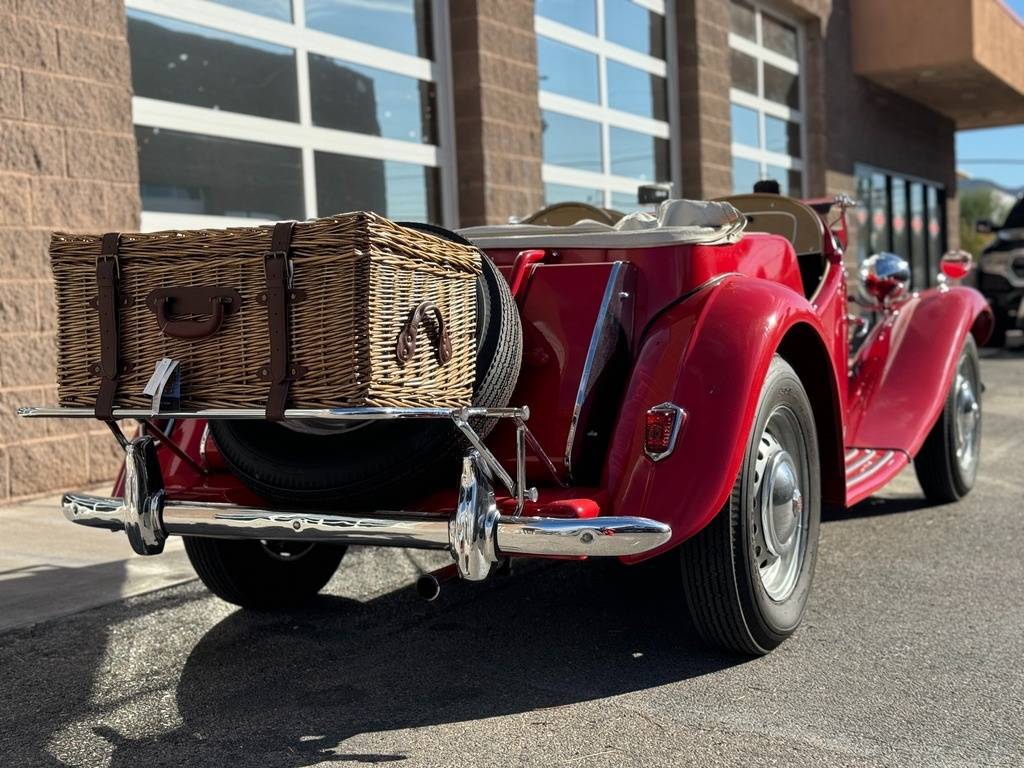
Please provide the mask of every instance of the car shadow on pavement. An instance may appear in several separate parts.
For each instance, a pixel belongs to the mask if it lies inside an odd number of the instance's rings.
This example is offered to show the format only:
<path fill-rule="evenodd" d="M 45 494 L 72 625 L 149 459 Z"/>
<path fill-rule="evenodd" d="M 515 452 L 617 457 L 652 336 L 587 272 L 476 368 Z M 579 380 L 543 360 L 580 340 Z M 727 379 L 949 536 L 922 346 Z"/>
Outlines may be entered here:
<path fill-rule="evenodd" d="M 363 603 L 338 597 L 322 596 L 306 609 L 282 613 L 234 612 L 206 633 L 187 658 L 175 695 L 182 726 L 159 737 L 132 741 L 104 729 L 95 731 L 115 746 L 112 766 L 152 765 L 171 754 L 188 754 L 201 739 L 204 761 L 221 755 L 228 764 L 243 753 L 247 765 L 300 767 L 327 761 L 396 762 L 411 756 L 400 751 L 367 755 L 365 749 L 345 750 L 344 742 L 356 734 L 430 726 L 533 711 L 635 691 L 706 674 L 744 661 L 706 650 L 696 643 L 682 605 L 652 584 L 652 573 L 611 564 L 556 564 L 524 566 L 519 573 L 483 585 L 453 584 L 436 603 L 426 604 L 409 587 Z"/>
<path fill-rule="evenodd" d="M 908 513 L 932 507 L 936 505 L 923 497 L 905 496 L 887 498 L 871 496 L 849 508 L 830 505 L 825 505 L 822 510 L 822 522 L 826 524 L 830 522 Z"/>

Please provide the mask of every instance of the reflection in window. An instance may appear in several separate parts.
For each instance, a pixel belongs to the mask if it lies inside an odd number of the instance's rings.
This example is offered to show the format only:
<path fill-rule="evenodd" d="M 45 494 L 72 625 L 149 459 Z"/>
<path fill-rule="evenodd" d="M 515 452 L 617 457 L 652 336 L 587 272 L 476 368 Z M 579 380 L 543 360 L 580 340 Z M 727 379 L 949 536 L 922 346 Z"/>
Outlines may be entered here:
<path fill-rule="evenodd" d="M 439 201 L 437 169 L 395 161 L 315 152 L 315 169 L 318 211 L 320 216 L 358 210 L 370 210 L 396 220 L 440 223 L 441 217 Z"/>
<path fill-rule="evenodd" d="M 643 181 L 667 181 L 669 176 L 668 142 L 664 139 L 613 126 L 609 131 L 609 139 L 611 159 L 611 172 L 615 175 L 631 177 Z"/>
<path fill-rule="evenodd" d="M 770 115 L 765 115 L 765 148 L 770 151 L 797 157 L 801 156 L 800 139 L 800 125 L 796 123 L 787 121 Z"/>
<path fill-rule="evenodd" d="M 664 78 L 616 61 L 608 60 L 606 64 L 608 96 L 609 107 L 645 117 L 661 120 L 667 120 L 668 116 L 666 82 Z"/>
<path fill-rule="evenodd" d="M 298 103 L 295 54 L 294 50 L 229 33 L 130 9 L 126 15 L 132 70 L 133 88 L 136 95 L 166 101 L 290 121 L 298 121 Z"/>
<path fill-rule="evenodd" d="M 539 86 L 542 90 L 594 103 L 599 103 L 598 66 L 597 56 L 577 48 L 563 44 L 542 36 L 538 36 L 537 43 Z"/>
<path fill-rule="evenodd" d="M 760 178 L 760 167 L 758 162 L 742 158 L 733 157 L 732 164 L 733 192 L 738 193 L 748 193 L 753 191 L 753 186 Z"/>
<path fill-rule="evenodd" d="M 731 113 L 732 142 L 752 147 L 760 147 L 760 135 L 758 123 L 758 111 L 735 104 L 731 104 Z"/>
<path fill-rule="evenodd" d="M 756 25 L 754 8 L 750 5 L 739 0 L 733 0 L 730 7 L 731 17 L 731 31 L 736 34 L 751 41 L 756 41 Z"/>
<path fill-rule="evenodd" d="M 762 25 L 763 45 L 770 50 L 792 59 L 798 59 L 798 40 L 797 31 L 795 27 L 767 14 L 762 14 Z"/>
<path fill-rule="evenodd" d="M 763 178 L 774 180 L 779 183 L 780 189 L 780 193 L 784 195 L 800 196 L 801 192 L 802 181 L 800 172 L 786 169 L 780 166 L 767 165 L 765 171 Z"/>
<path fill-rule="evenodd" d="M 546 163 L 590 171 L 600 172 L 602 167 L 601 124 L 550 111 L 542 111 L 543 156 Z"/>
<path fill-rule="evenodd" d="M 430 44 L 429 3 L 425 0 L 388 0 L 384 2 L 368 2 L 364 0 L 305 0 L 306 27 L 422 58 L 433 58 Z"/>
<path fill-rule="evenodd" d="M 651 206 L 639 204 L 637 194 L 630 194 L 619 192 L 613 192 L 611 198 L 611 207 L 616 210 L 626 214 L 644 210 L 650 210 Z"/>
<path fill-rule="evenodd" d="M 731 52 L 731 67 L 732 87 L 754 95 L 758 95 L 758 80 L 757 69 L 758 63 L 756 59 L 734 48 Z"/>
<path fill-rule="evenodd" d="M 212 2 L 274 19 L 288 22 L 292 22 L 292 15 L 291 0 L 212 0 Z"/>
<path fill-rule="evenodd" d="M 299 149 L 137 126 L 135 130 L 139 159 L 140 188 L 144 210 L 278 220 L 304 217 L 301 153 Z"/>
<path fill-rule="evenodd" d="M 309 54 L 309 70 L 312 116 L 315 125 L 419 143 L 434 143 L 436 139 L 433 117 L 433 85 L 417 79 L 316 54 Z"/>
<path fill-rule="evenodd" d="M 604 0 L 605 24 L 605 37 L 610 41 L 653 57 L 665 58 L 665 16 L 643 7 L 630 0 Z"/>
<path fill-rule="evenodd" d="M 764 97 L 771 101 L 788 106 L 793 109 L 799 109 L 800 105 L 799 92 L 799 80 L 797 75 L 790 73 L 766 63 L 764 63 Z"/>
<path fill-rule="evenodd" d="M 535 0 L 535 15 L 570 26 L 592 35 L 597 33 L 596 8 L 594 0 Z"/>
<path fill-rule="evenodd" d="M 603 191 L 599 190 L 554 183 L 544 183 L 545 204 L 550 205 L 562 202 L 584 202 L 599 207 L 603 207 Z"/>

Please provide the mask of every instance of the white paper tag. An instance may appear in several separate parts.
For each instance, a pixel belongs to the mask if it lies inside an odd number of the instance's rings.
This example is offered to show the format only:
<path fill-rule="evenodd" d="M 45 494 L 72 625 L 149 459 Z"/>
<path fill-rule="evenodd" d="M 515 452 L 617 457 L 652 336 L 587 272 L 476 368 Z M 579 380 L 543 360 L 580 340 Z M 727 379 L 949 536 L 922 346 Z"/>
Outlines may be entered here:
<path fill-rule="evenodd" d="M 156 363 L 153 373 L 142 393 L 152 398 L 152 414 L 157 416 L 160 412 L 166 389 L 169 395 L 175 398 L 180 397 L 180 388 L 178 378 L 178 360 L 165 357 Z M 167 385 L 174 378 L 174 383 L 168 391 Z"/>

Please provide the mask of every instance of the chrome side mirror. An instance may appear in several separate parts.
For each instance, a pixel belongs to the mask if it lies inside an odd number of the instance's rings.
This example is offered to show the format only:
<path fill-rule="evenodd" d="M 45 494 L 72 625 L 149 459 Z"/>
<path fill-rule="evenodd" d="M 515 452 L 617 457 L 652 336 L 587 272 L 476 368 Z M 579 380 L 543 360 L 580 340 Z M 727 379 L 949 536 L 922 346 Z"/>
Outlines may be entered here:
<path fill-rule="evenodd" d="M 881 252 L 866 259 L 861 266 L 859 273 L 860 280 L 859 291 L 862 304 L 872 308 L 884 308 L 903 297 L 907 294 L 910 286 L 910 267 L 907 261 L 898 255 L 890 252 Z"/>

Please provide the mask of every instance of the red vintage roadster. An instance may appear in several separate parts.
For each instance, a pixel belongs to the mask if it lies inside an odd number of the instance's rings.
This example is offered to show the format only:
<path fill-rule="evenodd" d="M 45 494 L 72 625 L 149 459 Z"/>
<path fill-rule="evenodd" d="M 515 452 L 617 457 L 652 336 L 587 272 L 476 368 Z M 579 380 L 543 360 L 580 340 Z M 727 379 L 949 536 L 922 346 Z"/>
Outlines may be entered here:
<path fill-rule="evenodd" d="M 924 493 L 934 503 L 951 502 L 970 491 L 978 468 L 982 396 L 977 349 L 992 330 L 992 315 L 980 293 L 942 279 L 935 290 L 910 291 L 907 263 L 890 253 L 866 261 L 860 282 L 874 322 L 851 320 L 845 268 L 845 200 L 803 202 L 772 194 L 751 194 L 711 204 L 669 200 L 656 215 L 618 218 L 601 211 L 547 210 L 527 223 L 466 229 L 460 235 L 483 249 L 496 339 L 482 341 L 489 368 L 484 388 L 508 390 L 503 397 L 462 409 L 386 408 L 288 410 L 283 425 L 259 421 L 260 413 L 115 411 L 144 422 L 134 440 L 118 434 L 126 453 L 125 469 L 111 498 L 72 493 L 64 497 L 64 514 L 77 524 L 126 531 L 136 553 L 158 554 L 167 535 L 182 535 L 198 575 L 215 594 L 243 606 L 277 606 L 315 594 L 330 579 L 348 544 L 447 550 L 455 561 L 446 572 L 479 581 L 513 557 L 614 557 L 631 564 L 660 555 L 678 560 L 679 591 L 706 641 L 743 653 L 764 654 L 794 632 L 804 614 L 815 566 L 822 504 L 850 506 L 872 494 L 913 461 Z M 430 459 L 441 435 L 461 448 L 454 474 L 444 475 Z M 93 416 L 91 409 L 25 408 L 23 416 Z M 420 589 L 434 597 L 444 572 L 422 578 Z M 963 272 L 962 258 L 944 259 L 949 274 Z"/>

